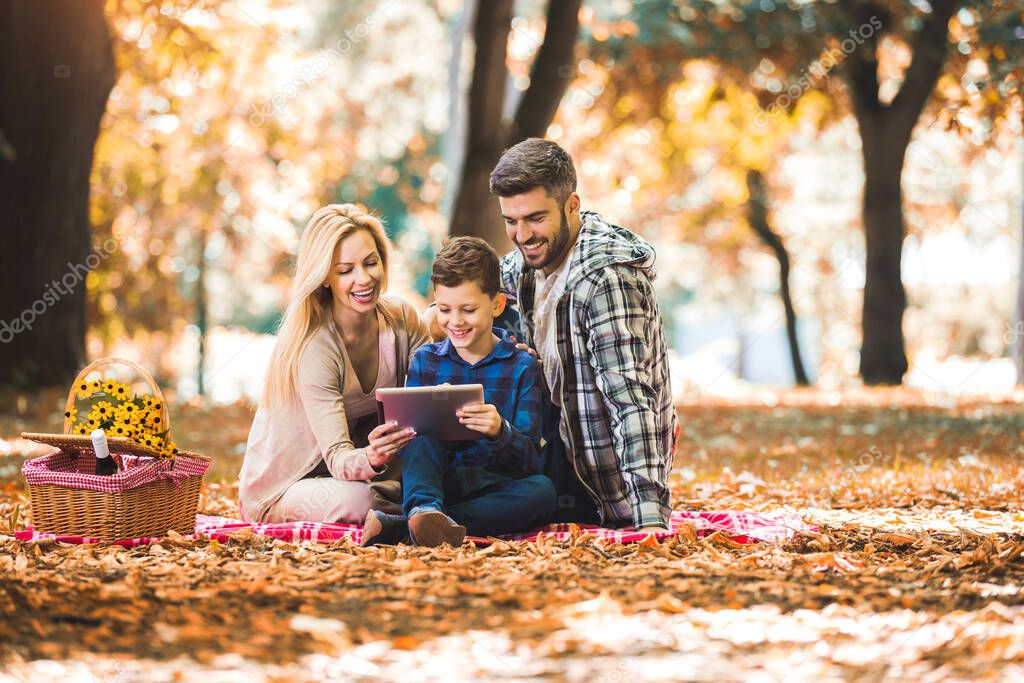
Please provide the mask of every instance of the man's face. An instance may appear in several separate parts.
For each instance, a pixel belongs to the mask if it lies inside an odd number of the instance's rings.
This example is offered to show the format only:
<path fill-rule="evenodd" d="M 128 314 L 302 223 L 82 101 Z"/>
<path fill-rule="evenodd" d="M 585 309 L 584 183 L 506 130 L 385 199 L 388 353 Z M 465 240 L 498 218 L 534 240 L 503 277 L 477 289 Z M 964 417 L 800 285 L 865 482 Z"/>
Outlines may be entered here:
<path fill-rule="evenodd" d="M 554 271 L 563 262 L 569 251 L 570 229 L 563 207 L 559 205 L 557 199 L 548 195 L 543 187 L 536 187 L 527 192 L 507 197 L 499 197 L 499 203 L 506 226 L 506 234 L 522 253 L 528 267 L 534 269 L 544 269 L 548 272 Z"/>

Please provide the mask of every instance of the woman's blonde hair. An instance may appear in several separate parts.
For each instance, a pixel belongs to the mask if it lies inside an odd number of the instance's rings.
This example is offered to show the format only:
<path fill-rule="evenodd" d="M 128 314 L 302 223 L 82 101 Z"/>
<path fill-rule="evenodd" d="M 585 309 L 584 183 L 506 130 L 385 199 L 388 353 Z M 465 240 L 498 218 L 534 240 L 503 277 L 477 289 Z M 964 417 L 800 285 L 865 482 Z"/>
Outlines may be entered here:
<path fill-rule="evenodd" d="M 312 215 L 301 236 L 294 278 L 292 284 L 289 302 L 278 329 L 276 341 L 263 391 L 263 405 L 269 408 L 285 405 L 297 399 L 296 383 L 299 359 L 309 340 L 320 327 L 332 321 L 331 307 L 332 297 L 331 290 L 322 286 L 330 275 L 335 248 L 341 240 L 361 230 L 370 233 L 380 257 L 382 270 L 381 292 L 386 291 L 390 244 L 381 222 L 361 207 L 353 204 L 330 204 L 319 209 Z"/>

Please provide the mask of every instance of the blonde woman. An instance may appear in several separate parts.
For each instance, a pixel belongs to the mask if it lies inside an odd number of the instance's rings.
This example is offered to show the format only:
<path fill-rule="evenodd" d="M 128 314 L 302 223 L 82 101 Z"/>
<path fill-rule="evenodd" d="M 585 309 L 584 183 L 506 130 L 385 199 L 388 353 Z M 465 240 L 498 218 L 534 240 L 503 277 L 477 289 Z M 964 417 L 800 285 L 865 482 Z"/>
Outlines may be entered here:
<path fill-rule="evenodd" d="M 251 429 L 240 474 L 240 514 L 247 521 L 362 522 L 370 509 L 394 510 L 386 501 L 401 497 L 395 474 L 401 470 L 394 457 L 415 433 L 390 424 L 378 425 L 375 396 L 376 388 L 403 386 L 411 354 L 428 339 L 428 332 L 413 306 L 397 298 L 383 296 L 387 283 L 389 244 L 380 221 L 352 204 L 334 205 L 317 209 L 302 234 L 290 301 L 280 326 L 261 401 Z"/>

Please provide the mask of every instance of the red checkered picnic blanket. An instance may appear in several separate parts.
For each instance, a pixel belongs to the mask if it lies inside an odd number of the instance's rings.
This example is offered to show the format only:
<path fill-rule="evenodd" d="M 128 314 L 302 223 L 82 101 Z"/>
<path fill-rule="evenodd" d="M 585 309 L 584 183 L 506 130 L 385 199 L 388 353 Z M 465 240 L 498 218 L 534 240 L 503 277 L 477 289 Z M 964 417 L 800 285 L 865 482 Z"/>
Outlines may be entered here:
<path fill-rule="evenodd" d="M 719 531 L 737 543 L 780 542 L 793 538 L 798 532 L 816 530 L 793 513 L 770 513 L 747 511 L 674 511 L 671 516 L 670 531 L 656 534 L 660 538 L 674 535 L 685 525 L 692 525 L 699 538 Z M 358 543 L 362 533 L 362 525 L 306 522 L 274 523 L 249 523 L 233 518 L 197 515 L 196 533 L 185 538 L 207 537 L 220 541 L 229 541 L 233 534 L 250 530 L 252 534 L 261 535 L 288 542 L 310 541 L 330 543 L 347 537 Z M 629 543 L 642 540 L 647 536 L 630 529 L 611 529 L 585 525 L 553 524 L 525 533 L 503 536 L 503 540 L 522 541 L 535 541 L 542 537 L 552 537 L 559 541 L 570 540 L 575 526 L 580 533 L 593 535 L 598 542 Z M 18 540 L 29 541 L 47 538 L 69 543 L 94 543 L 94 539 L 41 533 L 29 528 L 14 533 Z M 158 537 L 118 540 L 117 545 L 132 547 L 161 540 Z M 491 541 L 487 539 L 468 537 L 478 545 L 488 545 Z"/>

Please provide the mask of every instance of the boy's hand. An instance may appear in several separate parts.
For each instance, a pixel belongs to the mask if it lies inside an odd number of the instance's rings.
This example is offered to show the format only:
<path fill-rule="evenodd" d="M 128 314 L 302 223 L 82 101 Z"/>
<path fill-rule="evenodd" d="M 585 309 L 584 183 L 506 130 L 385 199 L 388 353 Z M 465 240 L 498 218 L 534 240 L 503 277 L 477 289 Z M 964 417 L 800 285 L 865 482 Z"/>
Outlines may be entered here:
<path fill-rule="evenodd" d="M 491 439 L 495 439 L 500 434 L 503 427 L 503 420 L 493 404 L 471 404 L 457 410 L 455 414 L 459 417 L 460 423 L 473 430 L 481 433 Z"/>

